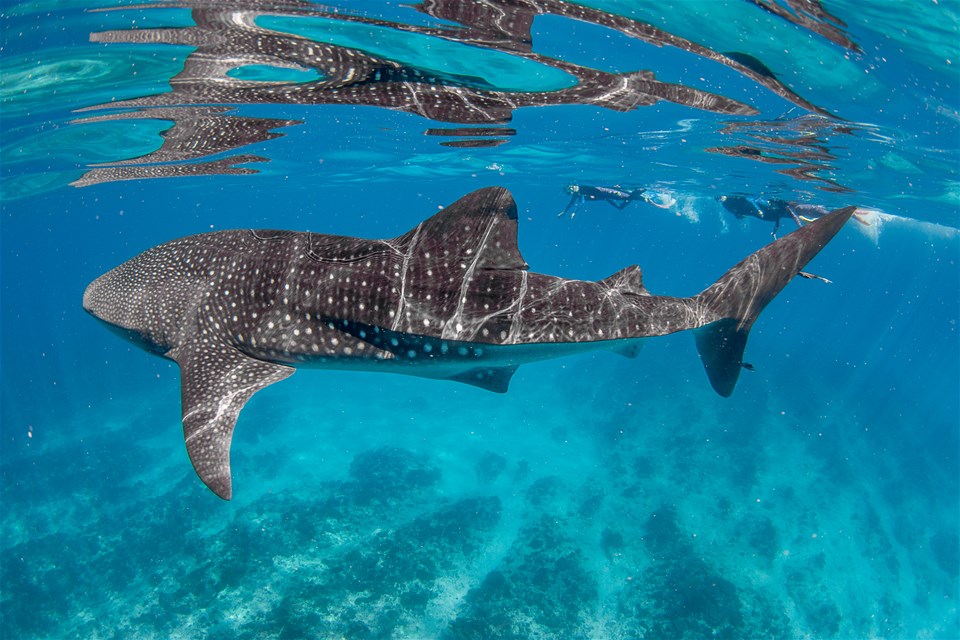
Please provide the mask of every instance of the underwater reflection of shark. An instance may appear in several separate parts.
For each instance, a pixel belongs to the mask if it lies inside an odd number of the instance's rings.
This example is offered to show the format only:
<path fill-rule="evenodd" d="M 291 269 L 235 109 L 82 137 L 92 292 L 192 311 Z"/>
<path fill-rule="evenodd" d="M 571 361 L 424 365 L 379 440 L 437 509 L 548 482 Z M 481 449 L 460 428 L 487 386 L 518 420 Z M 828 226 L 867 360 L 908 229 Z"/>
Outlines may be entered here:
<path fill-rule="evenodd" d="M 517 246 L 517 208 L 508 190 L 490 187 L 473 192 L 396 239 L 377 240 L 286 231 L 232 230 L 191 236 L 154 247 L 96 279 L 84 292 L 83 308 L 146 349 L 175 360 L 181 368 L 182 414 L 187 451 L 199 476 L 218 496 L 228 500 L 232 495 L 229 451 L 236 418 L 247 400 L 259 389 L 292 375 L 295 366 L 373 370 L 452 380 L 503 393 L 515 369 L 523 363 L 594 349 L 608 349 L 632 356 L 640 339 L 691 329 L 712 386 L 721 395 L 730 396 L 739 376 L 747 334 L 762 309 L 841 228 L 855 208 L 838 209 L 747 257 L 701 293 L 688 299 L 653 295 L 644 287 L 640 269 L 634 265 L 598 282 L 571 280 L 530 272 Z"/>

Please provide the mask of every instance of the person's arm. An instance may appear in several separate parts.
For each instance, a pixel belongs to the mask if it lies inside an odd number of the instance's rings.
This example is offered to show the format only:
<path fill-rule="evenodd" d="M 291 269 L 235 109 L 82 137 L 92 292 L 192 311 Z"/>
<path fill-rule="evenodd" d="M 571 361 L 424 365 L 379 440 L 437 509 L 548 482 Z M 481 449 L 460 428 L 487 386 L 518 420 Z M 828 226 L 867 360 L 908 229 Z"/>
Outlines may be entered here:
<path fill-rule="evenodd" d="M 582 195 L 579 193 L 574 193 L 564 210 L 557 214 L 557 217 L 561 217 L 569 213 L 572 219 L 582 204 Z"/>

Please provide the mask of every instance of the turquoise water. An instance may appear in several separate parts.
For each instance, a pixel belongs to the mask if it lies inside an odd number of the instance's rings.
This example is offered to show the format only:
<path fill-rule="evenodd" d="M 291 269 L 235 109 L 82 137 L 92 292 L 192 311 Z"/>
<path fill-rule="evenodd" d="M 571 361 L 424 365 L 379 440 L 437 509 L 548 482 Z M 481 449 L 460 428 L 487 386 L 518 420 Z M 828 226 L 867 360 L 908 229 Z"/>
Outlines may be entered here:
<path fill-rule="evenodd" d="M 778 1 L 592 2 L 580 5 L 533 0 L 527 3 L 432 2 L 413 7 L 369 1 L 320 6 L 302 2 L 177 3 L 6 3 L 2 11 L 0 382 L 0 636 L 6 638 L 959 638 L 960 501 L 960 268 L 960 5 L 955 0 L 904 4 L 828 1 L 800 10 Z M 178 237 L 224 228 L 280 228 L 378 238 L 398 236 L 470 191 L 495 184 L 510 189 L 519 205 L 519 247 L 534 272 L 595 281 L 636 262 L 654 294 L 692 296 L 771 239 L 772 223 L 730 215 L 717 198 L 729 194 L 860 211 L 807 268 L 833 284 L 797 278 L 764 310 L 750 336 L 739 386 L 727 400 L 713 393 L 688 332 L 648 340 L 636 360 L 602 351 L 523 365 L 503 395 L 454 382 L 376 373 L 305 370 L 254 395 L 240 415 L 232 445 L 233 501 L 223 502 L 199 482 L 183 448 L 178 367 L 115 336 L 81 309 L 88 282 L 143 250 Z M 570 184 L 646 188 L 651 197 L 620 210 L 596 201 L 563 216 Z"/>

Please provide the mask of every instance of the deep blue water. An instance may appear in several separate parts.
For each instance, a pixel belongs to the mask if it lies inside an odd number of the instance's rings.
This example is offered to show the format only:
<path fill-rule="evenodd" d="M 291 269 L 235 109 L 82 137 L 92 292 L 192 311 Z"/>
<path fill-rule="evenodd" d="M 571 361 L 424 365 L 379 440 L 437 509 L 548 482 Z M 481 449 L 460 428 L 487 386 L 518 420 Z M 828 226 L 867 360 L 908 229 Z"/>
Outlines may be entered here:
<path fill-rule="evenodd" d="M 2 10 L 2 176 L 0 527 L 0 636 L 7 638 L 959 638 L 960 501 L 960 268 L 960 5 L 954 0 L 910 4 L 782 1 L 444 3 L 203 3 L 126 7 L 116 1 L 7 3 Z M 649 340 L 633 361 L 602 351 L 522 366 L 503 395 L 454 382 L 376 373 L 305 370 L 254 395 L 239 417 L 232 447 L 234 499 L 222 502 L 198 480 L 183 449 L 178 366 L 118 338 L 81 309 L 82 291 L 94 278 L 157 243 L 214 229 L 279 228 L 379 238 L 395 237 L 475 188 L 508 187 L 519 206 L 519 248 L 533 271 L 595 281 L 636 262 L 654 294 L 693 296 L 743 257 L 771 241 L 771 222 L 732 216 L 717 197 L 737 196 L 861 210 L 807 268 L 833 283 L 796 278 L 763 312 L 750 335 L 739 385 L 727 400 L 712 391 L 688 331 Z M 596 201 L 562 216 L 571 184 L 644 188 L 651 197 L 620 210 Z"/>

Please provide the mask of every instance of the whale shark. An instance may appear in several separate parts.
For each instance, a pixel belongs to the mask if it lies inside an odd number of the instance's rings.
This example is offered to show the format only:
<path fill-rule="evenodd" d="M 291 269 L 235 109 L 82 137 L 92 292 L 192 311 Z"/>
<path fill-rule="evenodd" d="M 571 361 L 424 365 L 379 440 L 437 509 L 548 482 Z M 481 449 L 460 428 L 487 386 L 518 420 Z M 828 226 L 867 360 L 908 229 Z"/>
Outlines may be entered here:
<path fill-rule="evenodd" d="M 182 423 L 187 452 L 198 476 L 218 497 L 231 499 L 230 444 L 239 412 L 254 393 L 304 367 L 381 371 L 456 381 L 504 393 L 516 368 L 525 363 L 601 348 L 632 357 L 643 339 L 691 329 L 709 381 L 720 396 L 731 396 L 738 379 L 748 334 L 759 313 L 837 233 L 855 210 L 854 206 L 833 211 L 749 255 L 702 292 L 689 298 L 653 295 L 644 287 L 641 269 L 635 264 L 599 281 L 572 280 L 530 271 L 519 250 L 517 206 L 507 189 L 492 186 L 470 193 L 398 237 L 378 240 L 279 230 L 227 230 L 194 235 L 155 246 L 95 279 L 84 291 L 82 307 L 128 340 L 178 363 L 181 373 Z"/>

